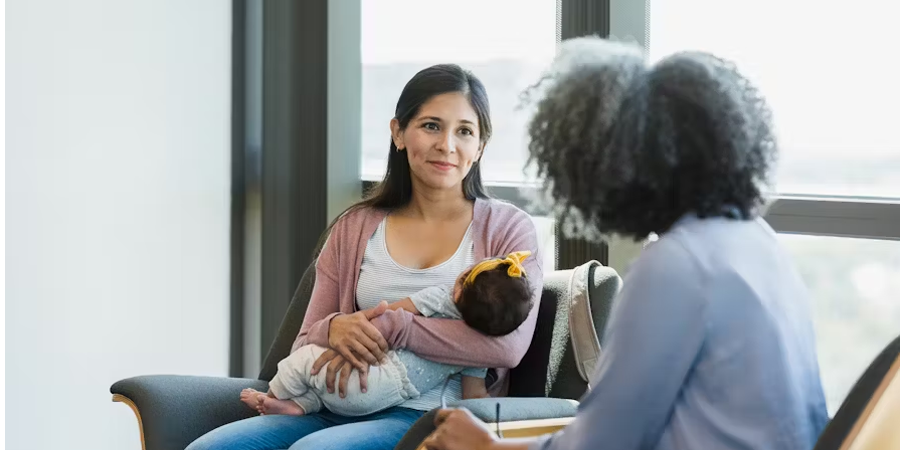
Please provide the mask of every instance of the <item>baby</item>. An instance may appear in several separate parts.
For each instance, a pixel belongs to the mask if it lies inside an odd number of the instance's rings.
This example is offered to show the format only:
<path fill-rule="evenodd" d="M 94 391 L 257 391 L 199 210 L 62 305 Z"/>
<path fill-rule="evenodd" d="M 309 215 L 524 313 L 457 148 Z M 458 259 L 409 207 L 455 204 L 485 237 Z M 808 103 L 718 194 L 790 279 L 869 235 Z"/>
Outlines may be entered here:
<path fill-rule="evenodd" d="M 385 363 L 370 367 L 366 394 L 360 392 L 357 372 L 352 375 L 348 386 L 354 386 L 343 399 L 337 392 L 328 393 L 325 380 L 326 371 L 322 370 L 316 375 L 310 374 L 315 360 L 328 349 L 315 345 L 305 345 L 278 363 L 278 372 L 270 383 L 270 391 L 266 394 L 247 388 L 241 394 L 241 400 L 262 414 L 304 415 L 314 413 L 325 407 L 333 413 L 348 416 L 360 416 L 374 413 L 400 404 L 434 388 L 451 376 L 459 373 L 462 377 L 463 398 L 487 397 L 485 379 L 487 369 L 470 368 L 439 363 L 421 358 L 406 350 L 388 351 Z M 511 333 L 525 320 L 532 306 L 531 293 L 521 262 L 531 255 L 530 251 L 519 251 L 502 258 L 491 258 L 474 265 L 459 276 L 454 286 L 439 286 L 426 289 L 390 305 L 390 309 L 403 309 L 420 315 L 464 320 L 468 326 L 490 336 L 501 336 Z"/>

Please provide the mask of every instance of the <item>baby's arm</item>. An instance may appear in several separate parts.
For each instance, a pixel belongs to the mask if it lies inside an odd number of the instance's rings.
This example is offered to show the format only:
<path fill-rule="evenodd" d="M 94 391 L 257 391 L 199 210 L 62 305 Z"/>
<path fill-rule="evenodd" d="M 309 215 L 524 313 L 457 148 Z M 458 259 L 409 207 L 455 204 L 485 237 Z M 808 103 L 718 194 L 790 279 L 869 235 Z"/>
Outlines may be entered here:
<path fill-rule="evenodd" d="M 462 399 L 488 398 L 489 396 L 486 387 L 485 379 L 486 378 L 462 375 Z"/>
<path fill-rule="evenodd" d="M 453 286 L 434 286 L 422 290 L 408 297 L 390 304 L 387 309 L 394 311 L 399 310 L 405 310 L 415 315 L 430 316 L 441 314 L 450 317 L 458 316 L 458 311 L 456 310 L 452 296 L 453 290 Z"/>
<path fill-rule="evenodd" d="M 394 311 L 402 309 L 410 312 L 417 315 L 422 315 L 420 311 L 416 307 L 413 301 L 408 297 L 398 301 L 390 304 L 388 307 L 389 310 L 394 310 Z"/>
<path fill-rule="evenodd" d="M 408 299 L 416 311 L 423 316 L 429 317 L 439 315 L 449 318 L 460 319 L 461 317 L 455 305 L 453 297 L 454 285 L 443 285 L 430 287 L 411 295 Z M 394 303 L 405 302 L 406 298 L 403 301 Z M 409 310 L 405 307 L 401 308 Z"/>

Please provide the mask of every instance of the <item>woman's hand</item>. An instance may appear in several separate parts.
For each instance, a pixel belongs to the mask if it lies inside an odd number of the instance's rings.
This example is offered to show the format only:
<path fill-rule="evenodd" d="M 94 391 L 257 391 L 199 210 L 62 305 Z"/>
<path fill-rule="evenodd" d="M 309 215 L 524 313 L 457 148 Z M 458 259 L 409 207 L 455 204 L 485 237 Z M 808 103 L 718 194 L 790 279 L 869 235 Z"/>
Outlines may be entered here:
<path fill-rule="evenodd" d="M 322 354 L 315 362 L 311 373 L 315 376 L 326 364 L 328 368 L 326 382 L 329 392 L 333 392 L 336 375 L 340 371 L 341 377 L 339 385 L 339 392 L 342 397 L 346 394 L 346 388 L 352 367 L 342 370 L 345 366 L 351 366 L 360 372 L 360 388 L 364 393 L 367 388 L 367 373 L 370 365 L 376 365 L 385 358 L 385 353 L 388 349 L 387 342 L 378 330 L 368 321 L 383 314 L 387 307 L 387 302 L 383 302 L 374 308 L 346 315 L 340 315 L 333 318 L 329 325 L 329 345 L 331 349 Z"/>
<path fill-rule="evenodd" d="M 485 423 L 474 417 L 467 409 L 461 408 L 459 409 L 445 409 L 438 411 L 435 420 L 436 430 L 423 443 L 425 448 L 429 450 L 489 450 L 496 439 Z"/>
<path fill-rule="evenodd" d="M 351 314 L 337 316 L 332 319 L 329 326 L 329 347 L 335 350 L 355 367 L 361 371 L 367 370 L 369 365 L 376 365 L 383 359 L 388 348 L 387 342 L 375 326 L 370 323 L 371 320 L 383 314 L 387 308 L 387 302 L 383 301 L 373 309 L 364 310 Z M 316 364 L 313 370 L 317 371 L 321 366 Z"/>
<path fill-rule="evenodd" d="M 345 398 L 350 375 L 353 370 L 357 370 L 353 365 L 334 350 L 329 349 L 321 355 L 316 361 L 311 374 L 315 375 L 320 369 L 321 365 L 327 365 L 326 380 L 326 385 L 328 393 L 333 393 L 335 389 L 335 383 L 338 373 L 340 373 L 340 379 L 338 385 L 338 391 L 341 398 Z M 360 389 L 364 394 L 367 390 L 367 370 L 365 371 L 360 371 Z"/>

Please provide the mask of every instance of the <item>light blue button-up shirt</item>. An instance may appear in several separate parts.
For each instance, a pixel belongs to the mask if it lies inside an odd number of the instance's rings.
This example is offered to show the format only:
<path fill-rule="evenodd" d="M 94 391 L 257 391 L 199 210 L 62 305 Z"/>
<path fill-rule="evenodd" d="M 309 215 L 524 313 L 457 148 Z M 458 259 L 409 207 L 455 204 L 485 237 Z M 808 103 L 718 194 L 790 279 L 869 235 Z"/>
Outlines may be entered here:
<path fill-rule="evenodd" d="M 582 400 L 577 419 L 564 430 L 532 446 L 533 449 L 639 449 L 680 450 L 733 449 L 811 449 L 828 419 L 818 368 L 808 294 L 787 253 L 781 248 L 772 229 L 762 220 L 700 219 L 687 215 L 643 252 L 631 267 L 613 309 L 593 389 Z"/>

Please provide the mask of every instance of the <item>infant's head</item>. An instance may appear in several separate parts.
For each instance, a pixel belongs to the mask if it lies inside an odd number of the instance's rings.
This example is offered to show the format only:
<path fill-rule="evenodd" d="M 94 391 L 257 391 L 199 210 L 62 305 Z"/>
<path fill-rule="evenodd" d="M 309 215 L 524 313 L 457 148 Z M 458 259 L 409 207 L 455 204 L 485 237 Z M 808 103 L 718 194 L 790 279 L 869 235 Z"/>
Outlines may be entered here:
<path fill-rule="evenodd" d="M 457 288 L 455 294 L 456 305 L 466 324 L 472 328 L 490 336 L 501 336 L 511 333 L 525 321 L 532 307 L 531 290 L 524 269 L 521 264 L 531 253 L 527 251 L 513 253 L 504 258 L 490 258 L 475 265 L 461 275 L 457 282 Z"/>

